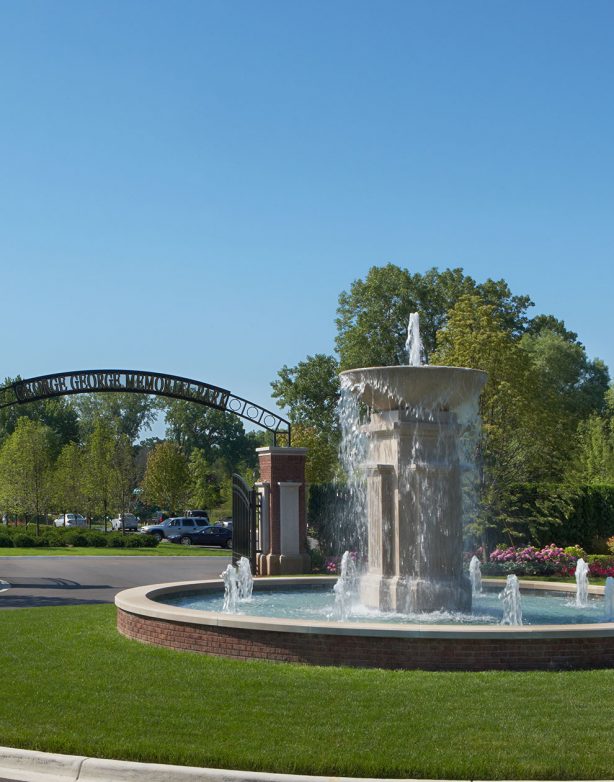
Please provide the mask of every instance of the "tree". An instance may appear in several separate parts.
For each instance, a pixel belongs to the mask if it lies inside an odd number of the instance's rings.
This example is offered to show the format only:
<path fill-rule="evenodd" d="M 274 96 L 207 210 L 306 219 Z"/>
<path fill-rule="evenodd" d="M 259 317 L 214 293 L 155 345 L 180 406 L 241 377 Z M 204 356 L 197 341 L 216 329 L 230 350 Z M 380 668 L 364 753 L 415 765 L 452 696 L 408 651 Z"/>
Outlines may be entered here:
<path fill-rule="evenodd" d="M 38 532 L 41 513 L 46 512 L 49 506 L 52 459 L 53 437 L 51 430 L 43 424 L 22 416 L 17 421 L 14 431 L 5 441 L 0 452 L 0 499 L 3 505 L 8 511 L 25 517 L 27 524 L 29 516 L 34 515 Z"/>
<path fill-rule="evenodd" d="M 75 398 L 74 404 L 79 416 L 79 422 L 81 435 L 85 440 L 91 435 L 98 421 L 104 420 L 119 433 L 126 435 L 133 444 L 141 431 L 150 429 L 161 405 L 160 401 L 154 396 L 137 393 L 128 393 L 113 392 L 105 393 L 82 394 Z"/>
<path fill-rule="evenodd" d="M 69 442 L 77 441 L 79 436 L 78 414 L 69 400 L 60 397 L 14 405 L 0 410 L 0 444 L 11 434 L 15 431 L 18 419 L 25 417 L 49 427 L 52 433 L 51 438 L 51 444 L 54 454 L 57 455 L 63 446 Z M 21 379 L 6 377 L 2 385 L 8 385 Z"/>
<path fill-rule="evenodd" d="M 218 471 L 216 472 L 206 459 L 202 449 L 194 448 L 191 453 L 188 466 L 190 482 L 190 504 L 195 508 L 208 509 L 219 506 L 221 500 L 221 486 L 225 476 Z"/>
<path fill-rule="evenodd" d="M 145 498 L 149 501 L 172 512 L 184 509 L 190 493 L 188 461 L 180 446 L 176 442 L 165 441 L 154 447 L 149 457 L 142 486 Z"/>
<path fill-rule="evenodd" d="M 105 532 L 107 528 L 108 512 L 112 502 L 113 488 L 113 463 L 116 437 L 111 425 L 107 420 L 99 419 L 95 423 L 92 431 L 85 446 L 85 458 L 84 487 L 89 514 L 102 515 L 104 519 Z"/>
<path fill-rule="evenodd" d="M 117 513 L 122 514 L 130 510 L 134 496 L 133 492 L 136 482 L 136 473 L 134 449 L 129 435 L 123 432 L 116 435 L 111 461 L 111 496 L 114 509 Z"/>
<path fill-rule="evenodd" d="M 333 356 L 317 354 L 308 358 L 294 367 L 284 366 L 278 373 L 278 379 L 271 383 L 278 406 L 289 408 L 288 416 L 292 425 L 292 442 L 294 446 L 307 447 L 306 475 L 308 483 L 316 483 L 331 480 L 336 470 L 338 461 L 337 456 L 340 432 L 336 414 L 340 391 L 339 364 Z"/>
<path fill-rule="evenodd" d="M 241 462 L 253 463 L 255 459 L 253 449 L 246 435 L 242 422 L 233 414 L 182 400 L 173 400 L 166 403 L 166 437 L 178 444 L 187 457 L 195 447 L 201 449 L 204 453 L 206 460 L 211 463 L 222 460 L 228 472 L 233 472 Z"/>
<path fill-rule="evenodd" d="M 549 406 L 549 399 L 532 364 L 530 355 L 504 324 L 493 306 L 485 303 L 478 295 L 462 296 L 450 312 L 447 325 L 438 335 L 438 347 L 433 359 L 433 363 L 482 369 L 488 373 L 488 379 L 480 399 L 481 430 L 477 444 L 477 455 L 480 466 L 479 481 L 481 498 L 472 530 L 482 535 L 492 526 L 507 535 L 514 536 L 514 526 L 522 521 L 514 507 L 514 487 L 519 483 L 549 478 L 559 470 L 556 419 Z"/>
<path fill-rule="evenodd" d="M 569 339 L 573 332 L 563 332 L 559 329 L 545 327 L 537 331 L 533 330 L 522 336 L 521 345 L 530 355 L 533 364 L 544 384 L 548 386 L 560 409 L 560 415 L 566 417 L 571 430 L 575 431 L 579 421 L 593 414 L 599 414 L 604 411 L 606 403 L 605 398 L 609 383 L 609 373 L 603 362 L 599 360 L 589 361 L 584 346 L 575 339 Z"/>
<path fill-rule="evenodd" d="M 56 511 L 61 513 L 72 512 L 79 512 L 83 509 L 84 497 L 83 487 L 84 483 L 84 475 L 83 452 L 79 445 L 73 442 L 65 445 L 59 455 L 53 471 L 53 489 L 52 496 Z"/>
<path fill-rule="evenodd" d="M 614 484 L 614 427 L 611 419 L 606 416 L 593 415 L 579 424 L 576 443 L 576 457 L 571 472 L 571 477 L 581 484 Z"/>
<path fill-rule="evenodd" d="M 409 315 L 413 312 L 419 312 L 421 320 L 421 334 L 427 361 L 436 345 L 436 333 L 446 325 L 448 313 L 462 295 L 476 295 L 492 307 L 503 327 L 513 334 L 522 333 L 527 321 L 526 310 L 532 303 L 528 296 L 513 296 L 505 280 L 494 281 L 489 279 L 479 285 L 459 268 L 440 271 L 434 267 L 424 274 L 414 274 L 393 264 L 382 267 L 372 267 L 364 280 L 353 281 L 349 292 L 343 291 L 339 297 L 336 346 L 342 370 L 363 366 L 379 366 L 407 364 L 406 340 Z"/>

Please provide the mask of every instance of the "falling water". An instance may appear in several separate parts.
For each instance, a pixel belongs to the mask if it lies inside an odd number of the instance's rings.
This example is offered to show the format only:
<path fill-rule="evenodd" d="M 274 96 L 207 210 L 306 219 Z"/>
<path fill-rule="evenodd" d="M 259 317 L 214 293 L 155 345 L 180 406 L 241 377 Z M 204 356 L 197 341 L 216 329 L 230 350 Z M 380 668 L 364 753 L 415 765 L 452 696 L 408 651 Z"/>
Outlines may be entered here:
<path fill-rule="evenodd" d="M 237 605 L 238 597 L 238 574 L 237 570 L 233 565 L 229 564 L 225 570 L 220 575 L 224 582 L 225 591 L 224 592 L 224 601 L 222 611 L 225 613 L 237 613 L 238 609 Z"/>
<path fill-rule="evenodd" d="M 250 560 L 246 557 L 240 557 L 238 564 L 238 570 L 237 574 L 238 582 L 238 599 L 242 601 L 250 600 L 252 596 L 253 586 L 253 577 L 251 571 Z"/>
<path fill-rule="evenodd" d="M 469 570 L 469 576 L 473 595 L 478 595 L 482 593 L 481 570 L 480 562 L 477 556 L 474 555 L 470 561 Z"/>
<path fill-rule="evenodd" d="M 341 562 L 340 575 L 334 587 L 335 602 L 333 615 L 334 619 L 342 621 L 347 619 L 350 613 L 352 605 L 356 600 L 358 592 L 358 576 L 355 563 L 351 553 L 347 550 L 343 555 Z"/>
<path fill-rule="evenodd" d="M 506 586 L 500 594 L 499 599 L 503 601 L 503 617 L 500 624 L 507 625 L 523 625 L 521 599 L 518 578 L 514 575 L 508 575 L 506 581 Z"/>
<path fill-rule="evenodd" d="M 576 585 L 576 599 L 575 603 L 576 607 L 583 608 L 588 606 L 588 575 L 589 567 L 582 557 L 577 560 L 575 573 Z"/>
<path fill-rule="evenodd" d="M 606 621 L 614 621 L 614 578 L 609 575 L 606 579 L 604 594 L 605 610 L 605 617 Z"/>
<path fill-rule="evenodd" d="M 423 346 L 420 334 L 419 319 L 419 313 L 411 313 L 409 318 L 408 331 L 406 345 L 409 366 L 421 366 L 423 363 Z"/>
<path fill-rule="evenodd" d="M 337 545 L 337 553 L 348 549 L 366 552 L 368 535 L 365 465 L 367 458 L 369 437 L 363 425 L 366 414 L 357 397 L 351 390 L 351 384 L 342 376 L 339 404 L 336 409 L 341 431 L 341 440 L 339 456 L 344 477 L 337 483 L 337 501 L 335 505 L 335 521 Z"/>

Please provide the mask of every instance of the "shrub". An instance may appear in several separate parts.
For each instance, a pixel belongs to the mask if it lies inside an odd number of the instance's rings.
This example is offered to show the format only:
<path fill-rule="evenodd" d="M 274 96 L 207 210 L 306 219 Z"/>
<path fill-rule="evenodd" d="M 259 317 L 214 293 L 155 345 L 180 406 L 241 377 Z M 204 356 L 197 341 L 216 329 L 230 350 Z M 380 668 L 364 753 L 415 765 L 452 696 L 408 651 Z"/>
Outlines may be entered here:
<path fill-rule="evenodd" d="M 609 576 L 614 577 L 614 555 L 589 555 L 587 559 L 589 566 L 589 575 L 596 577 L 605 578 Z"/>
<path fill-rule="evenodd" d="M 131 535 L 127 535 L 125 541 L 125 548 L 140 548 L 146 546 L 147 544 L 143 542 L 142 538 L 149 537 L 144 535 L 143 536 Z"/>
<path fill-rule="evenodd" d="M 13 535 L 13 542 L 15 547 L 21 548 L 25 548 L 36 547 L 37 543 L 35 538 L 28 534 L 22 533 Z"/>
<path fill-rule="evenodd" d="M 512 547 L 500 546 L 493 551 L 484 570 L 486 574 L 545 575 L 569 575 L 574 572 L 577 559 L 575 555 L 566 553 L 563 549 L 553 544 L 540 549 L 531 546 L 521 547 Z"/>
<path fill-rule="evenodd" d="M 91 530 L 84 534 L 88 541 L 88 545 L 91 547 L 103 548 L 107 546 L 107 535 L 99 531 L 95 530 Z"/>
<path fill-rule="evenodd" d="M 14 547 L 14 543 L 11 537 L 7 536 L 9 535 L 0 535 L 0 548 L 7 548 Z"/>
<path fill-rule="evenodd" d="M 139 540 L 140 547 L 154 548 L 158 546 L 160 542 L 156 536 L 144 534 L 138 534 L 131 537 L 131 539 Z"/>
<path fill-rule="evenodd" d="M 65 535 L 69 545 L 76 547 L 87 547 L 89 543 L 87 534 L 75 529 L 76 530 L 71 530 Z"/>
<path fill-rule="evenodd" d="M 586 551 L 580 546 L 577 545 L 565 547 L 564 552 L 566 555 L 577 558 L 582 558 L 586 559 L 587 555 Z"/>
<path fill-rule="evenodd" d="M 114 548 L 121 548 L 125 547 L 125 536 L 121 533 L 114 532 L 107 534 L 107 546 Z"/>

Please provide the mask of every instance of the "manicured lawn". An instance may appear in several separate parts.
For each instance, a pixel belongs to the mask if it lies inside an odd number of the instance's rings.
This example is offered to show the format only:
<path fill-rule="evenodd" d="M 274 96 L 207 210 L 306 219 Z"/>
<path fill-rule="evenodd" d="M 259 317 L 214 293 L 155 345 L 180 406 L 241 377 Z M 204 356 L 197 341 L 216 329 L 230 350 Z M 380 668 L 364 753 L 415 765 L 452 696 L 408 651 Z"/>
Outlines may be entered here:
<path fill-rule="evenodd" d="M 27 556 L 150 556 L 230 556 L 231 552 L 226 549 L 190 546 L 184 546 L 164 543 L 155 548 L 120 548 L 66 547 L 0 548 L 0 557 Z"/>
<path fill-rule="evenodd" d="M 123 638 L 115 630 L 115 607 L 105 605 L 0 611 L 0 668 L 2 679 L 0 706 L 0 745 L 95 756 L 227 768 L 337 775 L 477 779 L 611 779 L 614 766 L 614 671 L 506 673 L 439 673 L 323 668 L 261 662 L 239 662 L 150 647 Z"/>

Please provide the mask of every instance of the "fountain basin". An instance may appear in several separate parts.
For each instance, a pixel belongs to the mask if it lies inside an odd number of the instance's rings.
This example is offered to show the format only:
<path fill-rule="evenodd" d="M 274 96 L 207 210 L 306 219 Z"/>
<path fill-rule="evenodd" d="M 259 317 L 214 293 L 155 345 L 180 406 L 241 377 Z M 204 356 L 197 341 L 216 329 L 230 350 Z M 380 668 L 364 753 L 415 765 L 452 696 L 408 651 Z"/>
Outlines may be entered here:
<path fill-rule="evenodd" d="M 408 624 L 385 625 L 369 622 L 311 621 L 250 616 L 184 608 L 158 602 L 158 598 L 194 592 L 223 592 L 220 580 L 150 585 L 122 591 L 116 597 L 118 631 L 125 636 L 150 644 L 238 659 L 261 659 L 284 662 L 395 669 L 451 670 L 558 670 L 586 668 L 614 668 L 614 623 L 568 625 L 500 626 Z M 300 588 L 335 583 L 335 577 L 299 577 L 295 578 L 259 578 L 254 583 L 254 590 Z M 537 590 L 566 592 L 573 598 L 573 585 L 523 581 L 523 587 Z M 603 594 L 603 587 L 590 587 L 591 594 Z M 501 582 L 484 579 L 485 584 Z"/>
<path fill-rule="evenodd" d="M 395 366 L 358 368 L 342 372 L 340 376 L 349 384 L 361 400 L 370 407 L 380 411 L 396 410 L 400 406 L 432 410 L 454 411 L 463 406 L 468 399 L 477 399 L 487 379 L 487 373 L 477 369 L 445 366 L 422 365 L 424 366 Z"/>

